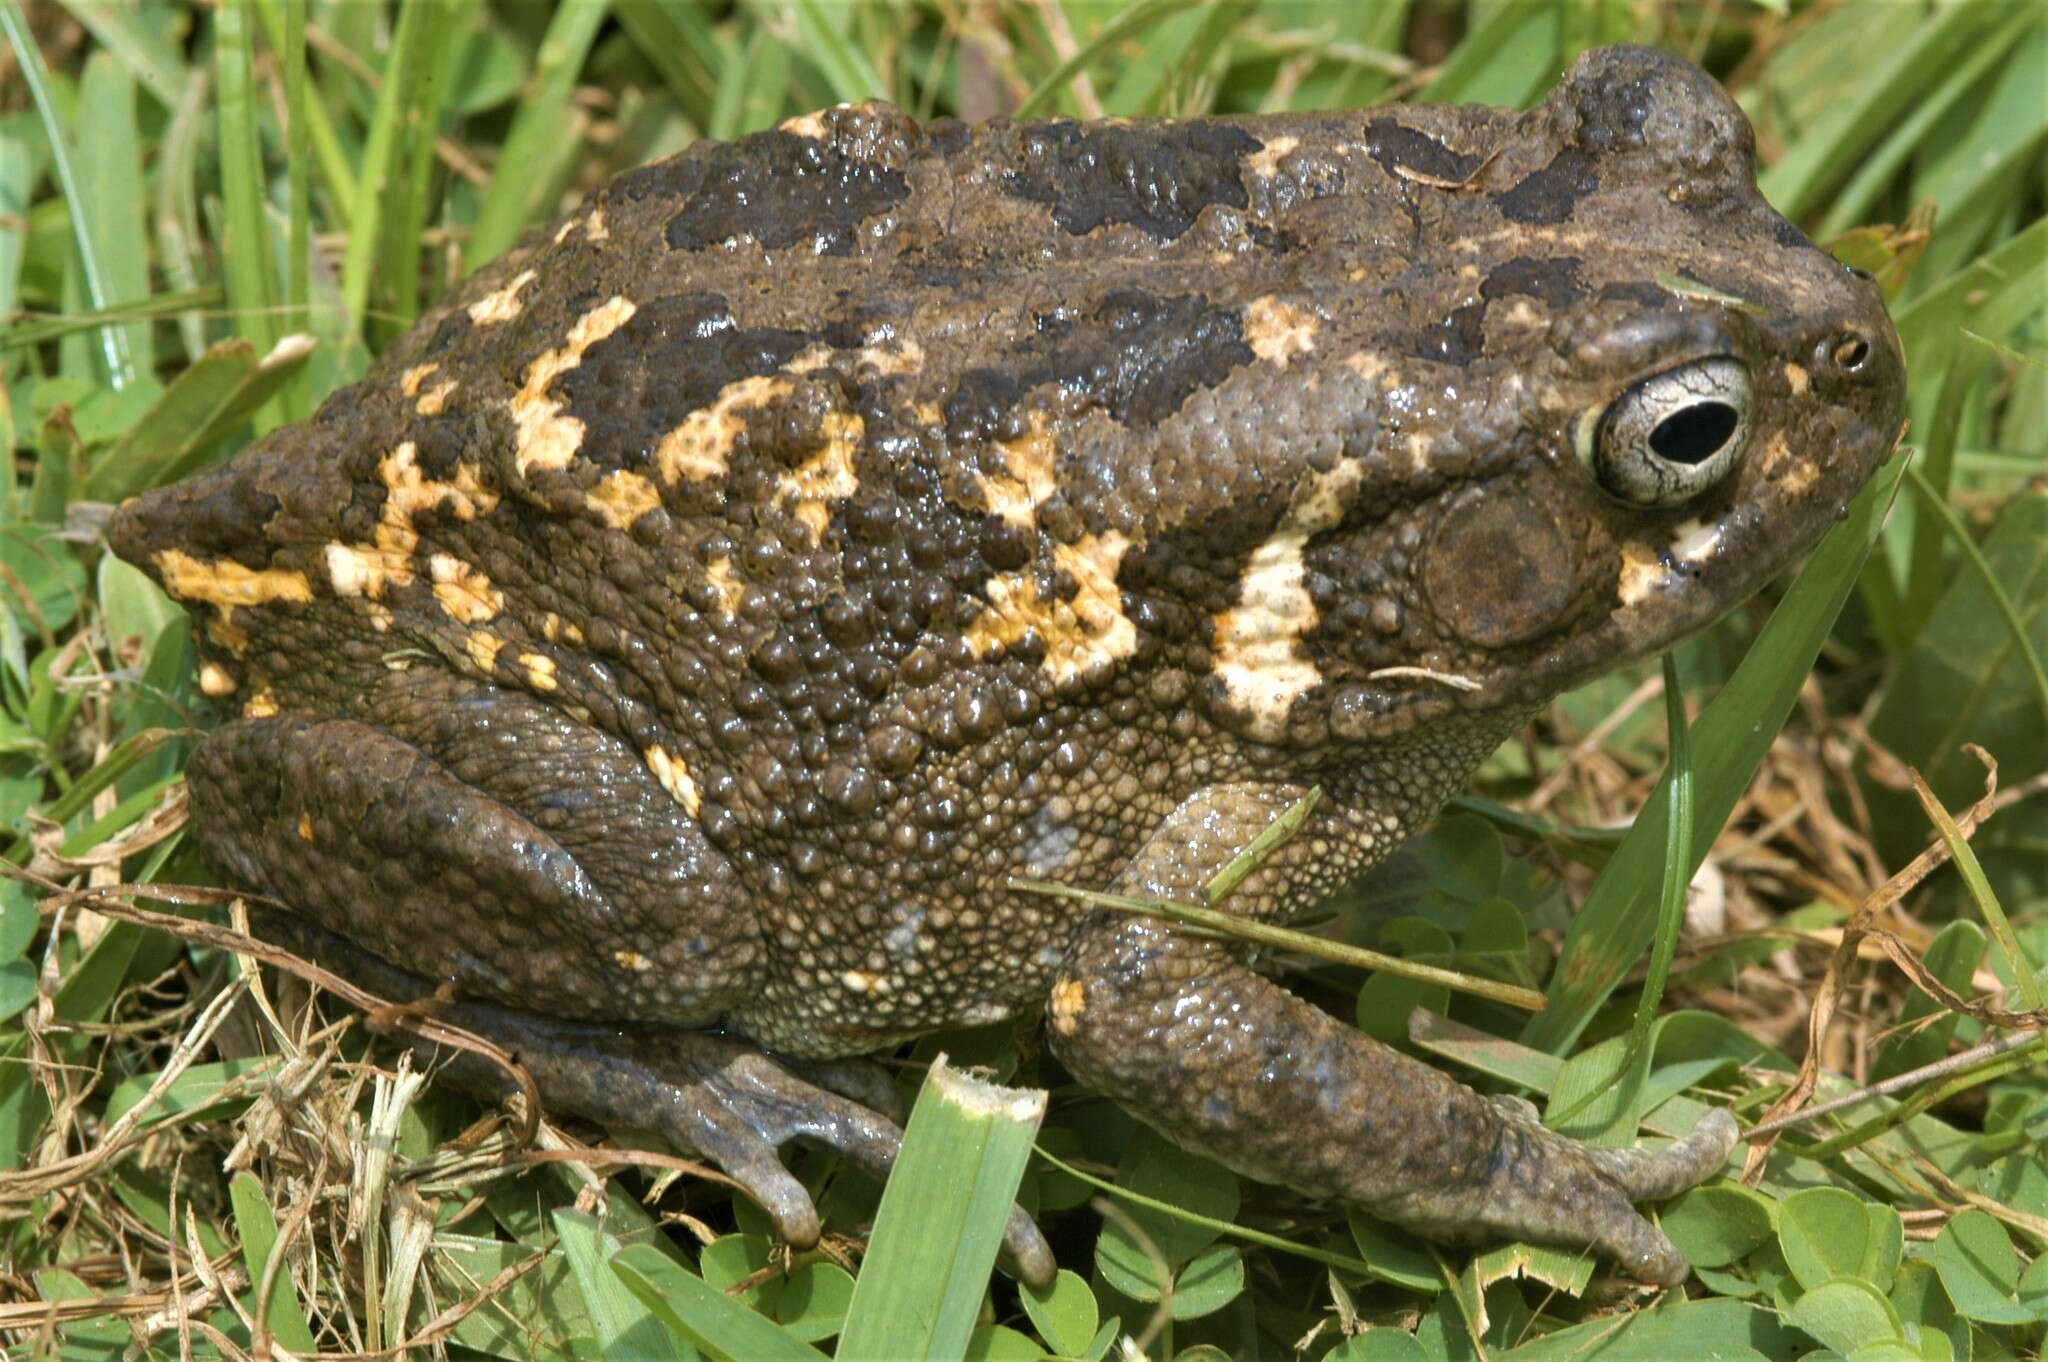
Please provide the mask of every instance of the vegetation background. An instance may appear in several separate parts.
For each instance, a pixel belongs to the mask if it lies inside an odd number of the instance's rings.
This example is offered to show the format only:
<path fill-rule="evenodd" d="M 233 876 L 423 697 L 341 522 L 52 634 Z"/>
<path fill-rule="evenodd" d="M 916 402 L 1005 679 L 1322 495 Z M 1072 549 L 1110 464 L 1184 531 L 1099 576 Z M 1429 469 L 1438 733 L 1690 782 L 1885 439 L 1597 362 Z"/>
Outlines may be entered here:
<path fill-rule="evenodd" d="M 2048 8 L 2034 0 L 615 0 L 546 5 L 478 0 L 0 0 L 0 799 L 12 879 L 0 882 L 0 1337 L 15 1355 L 224 1357 L 376 1351 L 451 1357 L 779 1357 L 935 1355 L 1466 1359 L 1849 1356 L 1860 1362 L 2038 1357 L 2048 1320 L 2048 1106 L 2041 962 L 2048 961 L 2048 677 L 2048 221 Z M 1913 460 L 1893 463 L 1806 568 L 1672 657 L 1570 694 L 1487 766 L 1473 798 L 1331 912 L 1325 936 L 1549 993 L 1540 1015 L 1299 952 L 1277 958 L 1306 994 L 1479 1083 L 1549 1103 L 1550 1119 L 1598 1140 L 1680 1131 L 1708 1103 L 1744 1118 L 1851 1094 L 1849 1104 L 1791 1126 L 1755 1168 L 1667 1205 L 1662 1221 L 1699 1269 L 1684 1291 L 1631 1295 L 1556 1250 L 1443 1251 L 1180 1155 L 1062 1077 L 1023 1030 L 944 1036 L 903 1058 L 906 1092 L 938 1051 L 1052 1095 L 1029 1169 L 1031 1123 L 977 1118 L 928 1093 L 890 1196 L 814 1151 L 793 1156 L 828 1218 L 822 1249 L 791 1257 L 726 1187 L 597 1130 L 544 1127 L 537 1143 L 370 1047 L 359 1015 L 237 955 L 224 896 L 164 887 L 140 903 L 114 885 L 214 883 L 183 831 L 178 771 L 209 711 L 196 697 L 185 617 L 98 542 L 108 504 L 217 461 L 354 378 L 439 292 L 618 169 L 837 101 L 884 96 L 923 116 L 1199 114 L 1425 100 L 1528 104 L 1584 46 L 1652 41 L 1706 64 L 1752 115 L 1766 193 L 1817 239 L 1883 280 L 1910 353 Z M 1068 1270 L 1043 1296 L 986 1277 L 990 1227 L 1018 1177 Z"/>

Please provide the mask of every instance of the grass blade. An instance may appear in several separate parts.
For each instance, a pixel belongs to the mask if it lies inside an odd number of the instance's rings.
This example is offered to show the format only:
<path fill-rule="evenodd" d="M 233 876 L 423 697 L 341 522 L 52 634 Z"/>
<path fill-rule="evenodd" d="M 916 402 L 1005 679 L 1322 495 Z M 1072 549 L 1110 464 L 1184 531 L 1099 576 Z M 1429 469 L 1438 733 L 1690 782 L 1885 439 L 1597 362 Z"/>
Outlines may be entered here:
<path fill-rule="evenodd" d="M 878 1210 L 866 1257 L 856 1283 L 837 1357 L 851 1360 L 961 1356 L 978 1315 L 1005 1225 L 1046 1106 L 1046 1092 L 1005 1089 L 952 1070 L 942 1055 L 932 1066 L 908 1124 L 904 1142 Z"/>
<path fill-rule="evenodd" d="M 70 218 L 85 295 L 94 311 L 107 311 L 110 303 L 96 248 L 81 208 L 84 198 L 73 169 L 69 140 L 56 107 L 41 53 L 16 0 L 0 0 L 0 29 L 11 46 L 45 131 L 60 193 L 70 208 Z M 98 353 L 110 387 L 120 391 L 134 381 L 136 372 L 126 344 L 125 329 L 109 324 L 98 329 Z"/>
<path fill-rule="evenodd" d="M 258 1178 L 245 1170 L 230 1180 L 229 1189 L 242 1246 L 242 1254 L 253 1292 L 260 1286 L 278 1242 L 278 1225 Z M 264 1318 L 273 1341 L 296 1354 L 314 1352 L 316 1344 L 293 1285 L 291 1274 L 281 1262 L 270 1270 L 271 1284 Z"/>
<path fill-rule="evenodd" d="M 553 165 L 575 143 L 563 135 L 571 121 L 567 107 L 577 78 L 591 45 L 610 8 L 604 0 L 583 0 L 558 9 L 547 29 L 471 233 L 464 265 L 467 274 L 505 251 L 528 223 L 545 214 L 555 181 L 555 175 L 535 172 L 537 167 Z"/>
<path fill-rule="evenodd" d="M 649 1362 L 686 1362 L 695 1353 L 668 1330 L 625 1284 L 621 1274 L 609 1270 L 606 1259 L 620 1247 L 596 1217 L 562 1207 L 552 1213 L 553 1224 L 586 1306 L 603 1357 L 631 1357 Z"/>
<path fill-rule="evenodd" d="M 686 1271 L 649 1244 L 627 1246 L 610 1260 L 617 1277 L 677 1339 L 684 1340 L 720 1362 L 826 1362 L 825 1355 L 796 1339 L 771 1320 Z M 842 1347 L 838 1357 L 851 1357 Z"/>
<path fill-rule="evenodd" d="M 1688 879 L 1708 851 L 1786 717 L 1839 610 L 1857 581 L 1863 562 L 1894 498 L 1906 462 L 1896 456 L 1853 501 L 1843 522 L 1830 531 L 1776 609 L 1732 677 L 1700 715 L 1694 729 L 1696 821 L 1683 872 Z M 1656 888 L 1671 789 L 1668 780 L 1653 794 L 1569 928 L 1550 989 L 1550 1006 L 1530 1020 L 1521 1037 L 1526 1045 L 1557 1052 L 1568 1050 L 1655 933 Z"/>
<path fill-rule="evenodd" d="M 96 52 L 86 63 L 80 90 L 79 108 L 90 113 L 76 118 L 81 197 L 73 201 L 73 212 L 96 243 L 103 288 L 124 305 L 146 303 L 150 292 L 143 196 L 135 192 L 142 181 L 142 155 L 135 113 L 135 80 L 112 55 Z M 155 368 L 151 326 L 145 320 L 125 326 L 123 344 L 137 375 L 152 376 Z"/>
<path fill-rule="evenodd" d="M 250 26 L 249 0 L 228 0 L 215 13 L 217 105 L 221 187 L 226 207 L 221 255 L 229 303 L 237 331 L 260 354 L 268 354 L 276 343 L 276 299 L 265 219 L 265 182 L 261 157 L 260 104 L 252 80 L 254 34 Z M 271 428 L 283 419 L 280 406 L 269 403 L 256 420 L 259 430 Z"/>

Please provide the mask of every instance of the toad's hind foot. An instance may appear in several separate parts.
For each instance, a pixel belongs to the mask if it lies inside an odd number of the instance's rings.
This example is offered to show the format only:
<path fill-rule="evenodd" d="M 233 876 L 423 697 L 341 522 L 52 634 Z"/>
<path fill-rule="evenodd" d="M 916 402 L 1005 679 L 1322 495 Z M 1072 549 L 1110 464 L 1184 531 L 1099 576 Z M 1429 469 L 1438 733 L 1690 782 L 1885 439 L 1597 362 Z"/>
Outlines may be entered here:
<path fill-rule="evenodd" d="M 550 1018 L 487 1002 L 465 1000 L 436 1008 L 438 1019 L 493 1040 L 527 1069 L 550 1112 L 570 1111 L 603 1125 L 646 1130 L 715 1165 L 768 1214 L 780 1238 L 799 1250 L 819 1241 L 821 1224 L 809 1190 L 782 1164 L 777 1151 L 794 1140 L 828 1148 L 877 1181 L 886 1181 L 902 1143 L 902 1105 L 886 1072 L 868 1060 L 807 1061 L 778 1059 L 740 1038 L 705 1031 L 647 1026 L 631 1028 Z M 320 961 L 370 990 L 399 1000 L 428 996 L 428 983 L 286 913 L 263 912 L 260 933 Z M 437 1075 L 467 1090 L 501 1101 L 516 1088 L 498 1064 L 470 1052 L 452 1054 L 415 1040 L 412 1047 L 435 1065 Z M 1050 1284 L 1057 1264 L 1031 1217 L 1013 1205 L 1003 1239 L 1003 1260 L 1026 1284 Z"/>

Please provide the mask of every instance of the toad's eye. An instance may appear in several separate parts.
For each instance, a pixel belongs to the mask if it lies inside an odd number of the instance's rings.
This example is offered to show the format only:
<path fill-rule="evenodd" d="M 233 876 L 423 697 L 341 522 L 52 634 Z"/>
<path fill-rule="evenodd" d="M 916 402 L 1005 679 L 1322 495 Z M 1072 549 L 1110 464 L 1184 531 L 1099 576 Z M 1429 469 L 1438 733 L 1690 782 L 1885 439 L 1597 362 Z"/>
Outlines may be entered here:
<path fill-rule="evenodd" d="M 1723 480 L 1740 458 L 1749 436 L 1752 385 L 1746 367 L 1733 358 L 1718 356 L 1693 361 L 1644 379 L 1617 397 L 1597 418 L 1590 441 L 1581 440 L 1580 452 L 1602 488 L 1617 499 L 1639 506 L 1660 507 L 1681 504 Z"/>

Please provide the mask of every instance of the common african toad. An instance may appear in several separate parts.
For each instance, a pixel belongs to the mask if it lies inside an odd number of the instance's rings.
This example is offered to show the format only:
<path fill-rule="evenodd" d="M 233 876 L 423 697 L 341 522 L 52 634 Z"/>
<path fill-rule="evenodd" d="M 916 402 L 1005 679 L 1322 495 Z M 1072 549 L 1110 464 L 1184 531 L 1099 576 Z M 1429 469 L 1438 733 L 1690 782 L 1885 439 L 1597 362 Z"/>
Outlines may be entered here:
<path fill-rule="evenodd" d="M 1815 247 L 1755 193 L 1750 129 L 1720 89 L 1679 59 L 1626 47 L 1587 54 L 1534 111 L 1434 107 L 1190 121 L 922 127 L 886 106 L 843 107 L 632 171 L 478 276 L 307 424 L 275 432 L 226 467 L 123 507 L 109 538 L 200 618 L 204 691 L 241 711 L 197 748 L 189 773 L 199 836 L 232 876 L 296 910 L 272 923 L 401 993 L 454 983 L 460 1020 L 516 1045 L 551 1103 L 661 1131 L 723 1165 L 800 1245 L 817 1237 L 816 1213 L 774 1149 L 803 1135 L 884 1171 L 898 1136 L 871 1070 L 844 1061 L 926 1031 L 1043 1010 L 1064 1065 L 1173 1138 L 1234 1168 L 1446 1237 L 1509 1235 L 1592 1244 L 1647 1280 L 1677 1281 L 1686 1264 L 1630 1202 L 1672 1193 L 1719 1169 L 1735 1133 L 1724 1115 L 1663 1154 L 1581 1148 L 1300 1002 L 1220 943 L 1006 889 L 1020 875 L 1147 895 L 1190 896 L 1279 812 L 1319 785 L 1313 821 L 1228 902 L 1237 912 L 1284 921 L 1355 876 L 1427 819 L 1484 755 L 1554 693 L 1689 633 L 1752 592 L 1815 539 L 1889 451 L 1901 426 L 1901 354 L 1875 288 Z M 1020 1218 L 1011 1243 L 1027 1276 L 1051 1271 L 1044 1245 Z"/>

